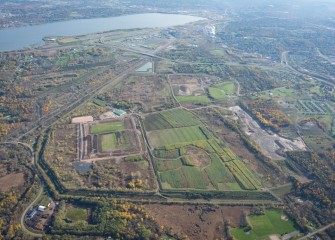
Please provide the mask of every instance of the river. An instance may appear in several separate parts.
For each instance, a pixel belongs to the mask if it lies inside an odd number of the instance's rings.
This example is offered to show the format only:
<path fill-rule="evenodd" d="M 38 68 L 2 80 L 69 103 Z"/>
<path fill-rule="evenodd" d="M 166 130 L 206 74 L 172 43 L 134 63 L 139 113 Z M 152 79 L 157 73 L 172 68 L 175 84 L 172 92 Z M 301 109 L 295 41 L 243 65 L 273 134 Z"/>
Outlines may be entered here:
<path fill-rule="evenodd" d="M 186 15 L 151 13 L 147 13 L 145 14 L 138 14 L 115 17 L 104 18 L 84 19 L 63 21 L 23 27 L 4 29 L 0 30 L 0 51 L 20 50 L 26 47 L 30 47 L 44 44 L 43 38 L 47 36 L 76 36 L 120 29 L 149 28 L 160 28 L 181 25 L 205 19 L 203 18 Z"/>

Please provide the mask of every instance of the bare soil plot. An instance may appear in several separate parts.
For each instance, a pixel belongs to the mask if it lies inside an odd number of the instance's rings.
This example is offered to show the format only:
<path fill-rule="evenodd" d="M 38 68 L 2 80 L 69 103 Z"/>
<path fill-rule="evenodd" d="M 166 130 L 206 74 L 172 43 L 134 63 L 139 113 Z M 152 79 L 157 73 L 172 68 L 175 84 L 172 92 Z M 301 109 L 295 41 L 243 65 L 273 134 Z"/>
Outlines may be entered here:
<path fill-rule="evenodd" d="M 142 106 L 144 111 L 152 111 L 156 109 L 163 108 L 168 105 L 174 106 L 175 102 L 172 97 L 171 90 L 167 80 L 166 76 L 162 75 L 157 75 L 140 74 L 136 75 L 131 75 L 127 78 L 122 81 L 118 86 L 110 90 L 112 93 L 108 93 L 112 98 L 112 100 L 117 102 L 124 101 L 131 103 L 138 103 Z"/>
<path fill-rule="evenodd" d="M 149 205 L 144 205 L 147 211 L 156 218 L 159 225 L 171 227 L 173 232 L 188 239 L 219 239 L 224 238 L 224 221 L 229 220 L 232 227 L 236 227 L 239 226 L 240 219 L 244 212 L 248 212 L 250 208 L 237 206 L 236 207 L 224 206 L 212 206 L 200 205 L 196 206 L 190 205 L 165 205 L 151 204 Z"/>
<path fill-rule="evenodd" d="M 268 130 L 268 131 L 263 130 L 256 121 L 238 106 L 228 108 L 235 113 L 244 126 L 244 130 L 247 135 L 260 146 L 263 152 L 269 157 L 273 159 L 285 159 L 280 155 L 278 153 L 279 150 L 285 151 L 306 150 L 306 146 L 304 142 L 300 137 L 293 139 L 288 139 L 273 133 Z"/>
<path fill-rule="evenodd" d="M 25 181 L 23 173 L 12 173 L 0 178 L 0 192 L 6 192 L 10 190 L 11 188 L 16 187 L 23 186 Z"/>

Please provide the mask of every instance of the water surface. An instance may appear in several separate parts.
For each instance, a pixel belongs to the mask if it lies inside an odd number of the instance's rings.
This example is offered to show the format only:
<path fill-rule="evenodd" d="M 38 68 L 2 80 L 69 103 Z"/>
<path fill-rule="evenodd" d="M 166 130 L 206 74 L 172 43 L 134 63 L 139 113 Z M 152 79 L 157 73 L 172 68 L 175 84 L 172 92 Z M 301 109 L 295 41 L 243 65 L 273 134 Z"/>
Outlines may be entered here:
<path fill-rule="evenodd" d="M 167 27 L 181 25 L 205 19 L 203 18 L 185 15 L 168 14 L 150 13 L 145 14 L 138 14 L 115 17 L 104 18 L 86 19 L 64 21 L 31 26 L 5 29 L 0 30 L 0 51 L 18 50 L 27 47 L 43 44 L 43 38 L 47 36 L 75 36 L 120 29 L 148 28 Z"/>

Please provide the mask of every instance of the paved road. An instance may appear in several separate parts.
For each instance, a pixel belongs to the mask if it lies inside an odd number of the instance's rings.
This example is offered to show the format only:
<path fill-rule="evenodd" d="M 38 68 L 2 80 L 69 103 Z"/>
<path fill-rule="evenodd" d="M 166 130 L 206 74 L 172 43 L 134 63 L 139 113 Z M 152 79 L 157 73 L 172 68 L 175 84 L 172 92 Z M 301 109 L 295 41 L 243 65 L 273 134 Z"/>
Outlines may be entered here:
<path fill-rule="evenodd" d="M 318 233 L 322 232 L 329 228 L 333 226 L 335 226 L 335 222 L 332 223 L 317 230 L 304 236 L 304 237 L 299 238 L 298 240 L 302 240 L 307 239 Z"/>

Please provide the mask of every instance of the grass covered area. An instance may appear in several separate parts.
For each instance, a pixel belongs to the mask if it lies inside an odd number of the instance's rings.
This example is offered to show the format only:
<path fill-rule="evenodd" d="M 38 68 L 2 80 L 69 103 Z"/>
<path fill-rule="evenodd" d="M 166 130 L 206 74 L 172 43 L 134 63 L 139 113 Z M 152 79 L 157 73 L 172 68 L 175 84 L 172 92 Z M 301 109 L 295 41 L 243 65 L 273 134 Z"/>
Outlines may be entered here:
<path fill-rule="evenodd" d="M 280 88 L 277 88 L 267 91 L 268 93 L 272 93 L 273 95 L 283 97 L 287 97 L 291 96 L 297 92 L 294 89 L 290 88 L 282 87 L 278 87 Z"/>
<path fill-rule="evenodd" d="M 101 136 L 101 151 L 104 152 L 111 151 L 117 148 L 117 142 L 116 135 L 114 134 L 106 134 Z"/>
<path fill-rule="evenodd" d="M 174 128 L 182 127 L 193 126 L 202 124 L 200 120 L 193 114 L 192 113 L 182 109 L 174 109 L 176 110 L 166 111 L 162 112 L 161 114 L 168 123 Z"/>
<path fill-rule="evenodd" d="M 149 131 L 163 129 L 182 127 L 186 127 L 191 126 L 200 125 L 202 124 L 200 120 L 193 114 L 192 113 L 182 109 L 173 109 L 175 110 L 164 111 L 164 112 L 152 114 L 146 117 L 144 122 L 146 130 Z"/>
<path fill-rule="evenodd" d="M 107 106 L 106 102 L 103 101 L 99 99 L 95 98 L 93 101 L 93 103 L 94 103 L 99 106 L 102 107 L 106 107 Z"/>
<path fill-rule="evenodd" d="M 224 91 L 225 93 L 225 94 L 229 95 L 233 95 L 234 94 L 236 90 L 235 88 L 235 84 L 232 82 L 220 82 L 222 83 L 218 83 L 213 86 L 213 87 Z"/>
<path fill-rule="evenodd" d="M 67 209 L 66 214 L 66 218 L 71 220 L 75 222 L 78 221 L 87 221 L 88 219 L 88 210 L 84 208 L 79 208 L 74 207 Z"/>
<path fill-rule="evenodd" d="M 116 132 L 123 131 L 125 127 L 124 124 L 124 122 L 120 121 L 116 122 L 111 122 L 103 123 L 95 125 L 92 126 L 90 130 L 91 132 L 91 134 L 102 134 Z"/>
<path fill-rule="evenodd" d="M 209 52 L 212 54 L 212 55 L 220 57 L 225 55 L 225 52 L 222 50 L 216 49 L 218 50 L 213 50 Z"/>
<path fill-rule="evenodd" d="M 243 228 L 235 228 L 230 231 L 237 240 L 258 240 L 267 239 L 268 235 L 276 234 L 283 235 L 283 234 L 291 232 L 295 230 L 293 222 L 290 220 L 282 218 L 284 216 L 283 211 L 279 210 L 267 210 L 264 215 L 253 215 L 246 217 L 252 229 L 251 231 L 246 233 Z"/>
<path fill-rule="evenodd" d="M 125 133 L 127 132 L 116 132 L 118 133 L 105 134 L 100 136 L 100 143 L 101 151 L 104 152 L 108 152 L 119 149 L 124 149 L 128 147 L 129 147 L 129 139 L 127 134 Z"/>
<path fill-rule="evenodd" d="M 228 190 L 242 190 L 229 170 L 223 163 L 217 155 L 213 154 L 214 155 L 209 156 L 210 162 L 208 166 L 201 168 L 190 166 L 185 166 L 180 159 L 172 160 L 159 160 L 155 159 L 155 162 L 158 168 L 159 176 L 162 183 L 163 188 L 172 189 L 170 188 L 181 189 L 191 188 L 194 189 L 205 189 Z"/>
<path fill-rule="evenodd" d="M 209 89 L 208 87 L 209 96 L 215 100 L 219 100 L 227 98 L 227 95 L 224 90 L 218 89 L 219 88 L 214 88 L 210 87 Z"/>
<path fill-rule="evenodd" d="M 164 111 L 146 116 L 144 123 L 150 145 L 153 150 L 155 170 L 161 184 L 164 189 L 199 189 L 208 190 L 231 191 L 256 190 L 260 188 L 261 184 L 257 178 L 232 151 L 219 140 L 215 138 L 214 134 L 205 127 L 198 117 L 191 112 L 181 109 Z"/>
<path fill-rule="evenodd" d="M 206 96 L 178 96 L 176 97 L 177 101 L 181 102 L 190 103 L 209 103 L 210 101 L 208 97 Z"/>
<path fill-rule="evenodd" d="M 148 136 L 150 144 L 152 148 L 162 147 L 168 145 L 173 145 L 186 143 L 190 143 L 196 141 L 202 140 L 206 140 L 207 138 L 198 126 L 194 126 L 190 127 L 174 128 L 170 129 L 158 130 L 148 132 Z"/>

